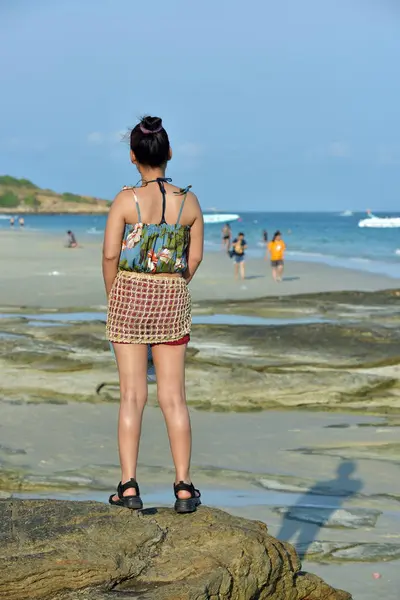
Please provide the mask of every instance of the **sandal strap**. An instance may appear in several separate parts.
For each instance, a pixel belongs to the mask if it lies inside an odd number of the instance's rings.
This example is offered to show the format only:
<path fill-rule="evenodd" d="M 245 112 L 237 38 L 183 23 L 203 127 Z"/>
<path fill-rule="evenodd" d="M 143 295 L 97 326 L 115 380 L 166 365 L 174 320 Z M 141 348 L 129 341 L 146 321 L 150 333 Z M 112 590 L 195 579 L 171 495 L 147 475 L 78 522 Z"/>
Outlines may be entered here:
<path fill-rule="evenodd" d="M 133 488 L 136 492 L 136 496 L 140 496 L 140 493 L 138 484 L 134 478 L 131 478 L 131 479 L 123 484 L 119 482 L 117 490 L 118 497 L 121 499 L 123 498 L 123 493 L 127 490 Z"/>
<path fill-rule="evenodd" d="M 181 481 L 173 485 L 175 497 L 178 499 L 178 493 L 182 491 L 185 491 L 190 493 L 192 498 L 198 497 L 196 496 L 196 492 L 200 495 L 200 491 L 195 489 L 193 483 L 188 484 L 183 481 Z"/>

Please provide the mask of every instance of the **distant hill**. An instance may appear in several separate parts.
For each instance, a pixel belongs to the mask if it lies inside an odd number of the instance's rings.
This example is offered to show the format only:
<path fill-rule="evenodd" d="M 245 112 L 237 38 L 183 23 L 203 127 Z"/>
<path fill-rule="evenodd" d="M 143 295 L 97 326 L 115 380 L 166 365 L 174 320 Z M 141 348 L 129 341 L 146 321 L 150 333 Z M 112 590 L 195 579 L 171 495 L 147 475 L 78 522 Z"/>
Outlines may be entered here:
<path fill-rule="evenodd" d="M 25 213 L 29 212 L 48 213 L 107 213 L 111 203 L 106 200 L 85 196 L 78 195 L 67 192 L 59 194 L 51 190 L 40 188 L 30 181 L 26 179 L 20 179 L 5 175 L 0 177 L 0 213 Z"/>

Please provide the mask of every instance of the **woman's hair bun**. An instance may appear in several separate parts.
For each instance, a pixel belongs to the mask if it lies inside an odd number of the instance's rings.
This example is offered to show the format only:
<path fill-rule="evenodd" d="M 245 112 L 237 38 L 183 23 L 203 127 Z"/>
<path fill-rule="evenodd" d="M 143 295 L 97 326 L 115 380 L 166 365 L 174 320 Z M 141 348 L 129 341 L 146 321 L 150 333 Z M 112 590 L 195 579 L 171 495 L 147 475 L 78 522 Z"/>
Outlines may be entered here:
<path fill-rule="evenodd" d="M 155 133 L 161 131 L 162 127 L 162 119 L 158 117 L 146 116 L 141 119 L 140 124 L 142 128 L 150 132 Z"/>
<path fill-rule="evenodd" d="M 130 147 L 135 156 L 137 163 L 153 167 L 158 167 L 166 164 L 170 157 L 170 147 L 168 135 L 162 123 L 162 118 L 147 115 L 141 118 L 138 124 L 132 130 L 130 136 Z"/>

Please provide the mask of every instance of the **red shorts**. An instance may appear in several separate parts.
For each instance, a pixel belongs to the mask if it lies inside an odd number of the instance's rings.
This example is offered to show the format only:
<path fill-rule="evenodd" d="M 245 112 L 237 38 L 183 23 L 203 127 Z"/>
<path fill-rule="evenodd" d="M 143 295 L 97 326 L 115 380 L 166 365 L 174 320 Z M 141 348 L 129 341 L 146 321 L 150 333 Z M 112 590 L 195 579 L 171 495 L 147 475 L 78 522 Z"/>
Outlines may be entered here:
<path fill-rule="evenodd" d="M 150 344 L 151 346 L 152 347 L 157 345 L 161 345 L 176 346 L 188 344 L 190 340 L 190 335 L 188 334 L 179 339 L 169 342 L 163 342 Z"/>
<path fill-rule="evenodd" d="M 180 338 L 180 339 L 168 342 L 162 342 L 154 343 L 150 344 L 151 347 L 159 345 L 177 346 L 182 345 L 188 344 L 190 340 L 190 335 L 188 334 Z M 119 342 L 117 343 L 124 344 L 129 344 L 129 342 Z M 111 348 L 112 344 L 110 341 L 110 346 Z"/>

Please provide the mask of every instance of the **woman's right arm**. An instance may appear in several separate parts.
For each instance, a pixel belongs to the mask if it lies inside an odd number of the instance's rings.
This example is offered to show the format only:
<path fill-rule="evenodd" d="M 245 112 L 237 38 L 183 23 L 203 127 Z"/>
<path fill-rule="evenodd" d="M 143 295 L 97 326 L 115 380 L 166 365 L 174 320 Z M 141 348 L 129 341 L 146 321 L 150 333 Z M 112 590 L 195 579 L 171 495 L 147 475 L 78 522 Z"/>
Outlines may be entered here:
<path fill-rule="evenodd" d="M 190 231 L 190 239 L 187 258 L 188 264 L 187 268 L 184 274 L 184 278 L 188 284 L 191 281 L 203 258 L 204 244 L 204 226 L 203 215 L 197 197 L 192 193 L 190 193 L 191 207 L 194 215 L 194 219 Z"/>
<path fill-rule="evenodd" d="M 108 216 L 105 231 L 103 249 L 102 268 L 107 297 L 109 294 L 118 271 L 118 264 L 120 256 L 123 236 L 125 228 L 125 222 L 123 205 L 127 194 L 123 191 L 117 195 L 112 204 Z"/>

